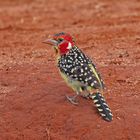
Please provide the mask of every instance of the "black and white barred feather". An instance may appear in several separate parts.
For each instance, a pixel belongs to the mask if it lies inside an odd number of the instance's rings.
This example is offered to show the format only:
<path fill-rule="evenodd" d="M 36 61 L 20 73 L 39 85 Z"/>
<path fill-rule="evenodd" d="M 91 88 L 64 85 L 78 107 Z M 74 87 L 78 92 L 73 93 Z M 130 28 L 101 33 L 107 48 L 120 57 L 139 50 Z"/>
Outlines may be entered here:
<path fill-rule="evenodd" d="M 92 98 L 94 103 L 103 119 L 107 121 L 112 121 L 112 117 L 113 117 L 112 113 L 109 107 L 106 102 L 106 101 L 102 95 L 98 92 L 96 93 L 92 95 L 91 94 L 91 98 Z"/>

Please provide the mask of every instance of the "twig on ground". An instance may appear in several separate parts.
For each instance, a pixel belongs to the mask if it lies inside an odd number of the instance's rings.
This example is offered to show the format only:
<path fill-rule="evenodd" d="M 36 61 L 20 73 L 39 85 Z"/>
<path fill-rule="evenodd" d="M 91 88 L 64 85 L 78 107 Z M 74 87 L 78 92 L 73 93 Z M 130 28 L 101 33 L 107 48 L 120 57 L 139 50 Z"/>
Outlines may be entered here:
<path fill-rule="evenodd" d="M 51 140 L 50 133 L 49 129 L 47 127 L 46 130 L 45 130 L 47 134 L 47 140 Z"/>

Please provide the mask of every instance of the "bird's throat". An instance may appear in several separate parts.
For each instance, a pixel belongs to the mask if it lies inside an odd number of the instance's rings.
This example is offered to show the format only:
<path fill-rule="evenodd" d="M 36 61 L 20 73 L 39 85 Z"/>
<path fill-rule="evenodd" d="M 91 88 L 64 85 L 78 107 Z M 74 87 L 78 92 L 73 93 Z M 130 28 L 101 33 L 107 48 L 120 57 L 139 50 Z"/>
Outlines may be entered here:
<path fill-rule="evenodd" d="M 54 46 L 55 53 L 58 54 L 58 51 L 57 46 Z"/>

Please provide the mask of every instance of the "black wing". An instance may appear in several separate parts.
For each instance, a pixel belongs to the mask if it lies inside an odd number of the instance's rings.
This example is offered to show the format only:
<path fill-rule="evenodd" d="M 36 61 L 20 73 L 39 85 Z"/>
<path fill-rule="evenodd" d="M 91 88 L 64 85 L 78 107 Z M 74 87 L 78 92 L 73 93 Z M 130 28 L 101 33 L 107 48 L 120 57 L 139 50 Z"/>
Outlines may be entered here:
<path fill-rule="evenodd" d="M 88 57 L 80 50 L 76 48 L 76 51 L 75 49 L 73 54 L 73 52 L 68 55 L 64 55 L 59 61 L 58 65 L 61 71 L 62 72 L 71 78 L 77 81 L 81 82 L 81 83 L 96 89 L 103 89 L 104 87 L 103 81 L 102 80 L 99 74 L 96 69 L 95 65 L 92 62 L 89 57 Z"/>

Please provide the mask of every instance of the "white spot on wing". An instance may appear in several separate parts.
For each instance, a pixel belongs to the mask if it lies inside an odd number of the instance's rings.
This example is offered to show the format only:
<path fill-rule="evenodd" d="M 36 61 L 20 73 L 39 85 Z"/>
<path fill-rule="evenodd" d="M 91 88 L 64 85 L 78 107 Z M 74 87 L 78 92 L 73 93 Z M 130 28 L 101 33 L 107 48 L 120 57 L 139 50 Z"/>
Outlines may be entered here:
<path fill-rule="evenodd" d="M 91 86 L 94 86 L 94 83 L 91 83 Z"/>

